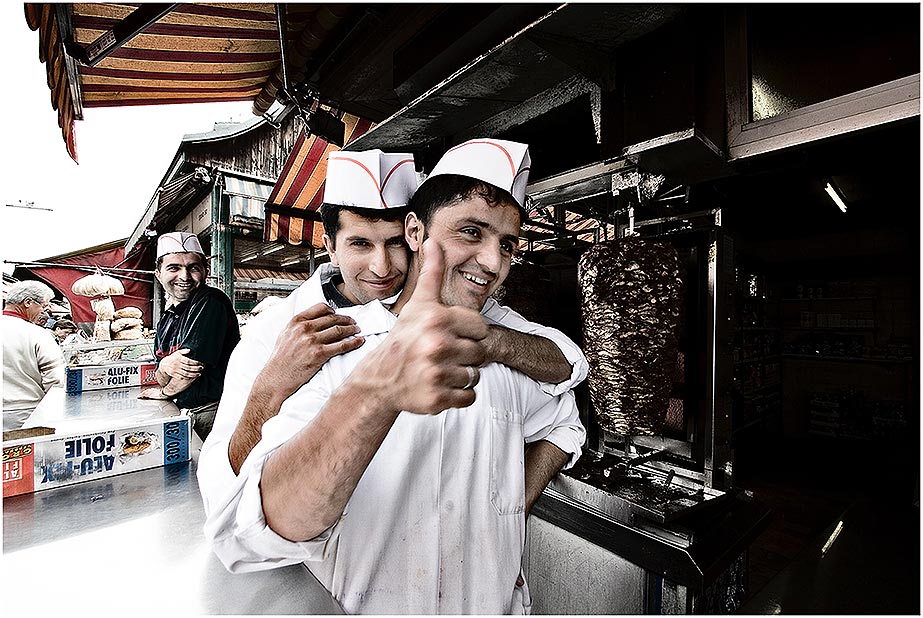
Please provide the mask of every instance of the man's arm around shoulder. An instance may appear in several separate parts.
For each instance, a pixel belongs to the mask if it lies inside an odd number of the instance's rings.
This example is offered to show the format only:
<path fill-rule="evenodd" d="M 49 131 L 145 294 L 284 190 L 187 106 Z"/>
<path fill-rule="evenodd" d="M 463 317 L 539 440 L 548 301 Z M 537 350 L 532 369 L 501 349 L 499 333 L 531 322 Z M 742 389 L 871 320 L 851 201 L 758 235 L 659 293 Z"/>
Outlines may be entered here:
<path fill-rule="evenodd" d="M 576 344 L 559 330 L 530 321 L 508 307 L 499 304 L 491 299 L 485 307 L 484 315 L 489 324 L 489 333 L 484 342 L 488 352 L 488 362 L 495 361 L 517 370 L 543 384 L 543 389 L 551 395 L 558 395 L 573 388 L 585 379 L 588 371 L 588 364 L 584 354 Z"/>

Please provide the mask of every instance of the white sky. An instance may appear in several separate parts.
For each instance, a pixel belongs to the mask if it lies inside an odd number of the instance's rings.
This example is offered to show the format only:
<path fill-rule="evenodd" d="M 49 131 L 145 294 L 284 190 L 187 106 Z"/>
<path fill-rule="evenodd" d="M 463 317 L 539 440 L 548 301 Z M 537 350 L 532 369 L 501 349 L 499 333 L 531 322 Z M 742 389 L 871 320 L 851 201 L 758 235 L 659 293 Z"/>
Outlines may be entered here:
<path fill-rule="evenodd" d="M 171 162 L 184 134 L 209 132 L 216 121 L 252 119 L 250 102 L 84 109 L 84 121 L 76 121 L 76 142 L 79 165 L 68 157 L 47 86 L 45 66 L 38 58 L 38 33 L 27 28 L 22 4 L 0 2 L 0 54 L 6 91 L 0 101 L 4 130 L 0 148 L 0 259 L 28 262 L 129 237 Z M 52 208 L 53 212 L 6 207 L 30 201 L 38 208 Z M 4 272 L 11 273 L 14 266 L 3 263 Z"/>

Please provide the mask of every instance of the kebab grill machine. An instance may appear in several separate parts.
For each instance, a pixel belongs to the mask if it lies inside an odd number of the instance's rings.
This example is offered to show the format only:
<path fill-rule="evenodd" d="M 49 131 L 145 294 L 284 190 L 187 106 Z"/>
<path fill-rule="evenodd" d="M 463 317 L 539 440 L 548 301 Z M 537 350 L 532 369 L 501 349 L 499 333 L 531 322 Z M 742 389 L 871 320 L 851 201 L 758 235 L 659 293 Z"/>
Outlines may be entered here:
<path fill-rule="evenodd" d="M 528 523 L 524 564 L 536 614 L 633 614 L 732 613 L 738 608 L 747 594 L 747 550 L 768 522 L 769 509 L 746 491 L 734 489 L 731 439 L 732 307 L 735 278 L 733 241 L 722 230 L 720 208 L 693 209 L 688 186 L 664 190 L 665 177 L 640 171 L 623 160 L 589 166 L 529 187 L 534 206 L 554 214 L 566 235 L 574 236 L 562 212 L 580 212 L 579 221 L 595 214 L 604 224 L 595 230 L 594 243 L 579 253 L 576 278 L 583 347 L 591 368 L 579 405 L 589 435 L 581 460 L 553 480 L 534 507 Z M 602 215 L 593 206 L 605 194 L 614 209 Z M 614 230 L 609 240 L 600 237 L 600 230 Z M 550 234 L 555 223 L 538 225 Z M 635 217 L 652 211 L 665 216 Z"/>

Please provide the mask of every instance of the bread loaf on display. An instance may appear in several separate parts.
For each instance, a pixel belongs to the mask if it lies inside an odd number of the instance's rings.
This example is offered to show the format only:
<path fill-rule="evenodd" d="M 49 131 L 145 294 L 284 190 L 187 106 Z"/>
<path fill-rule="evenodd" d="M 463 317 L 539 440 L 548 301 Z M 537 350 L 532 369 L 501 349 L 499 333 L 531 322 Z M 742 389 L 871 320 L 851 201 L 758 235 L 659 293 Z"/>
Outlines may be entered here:
<path fill-rule="evenodd" d="M 143 338 L 143 330 L 141 326 L 126 328 L 112 334 L 112 340 L 134 340 Z"/>
<path fill-rule="evenodd" d="M 100 320 L 112 320 L 114 315 L 115 309 L 112 299 L 108 297 L 102 297 L 104 298 L 92 299 L 90 300 L 91 307 L 97 315 Z"/>
<path fill-rule="evenodd" d="M 131 306 L 127 306 L 119 309 L 115 311 L 113 315 L 113 319 L 117 320 L 123 318 L 142 318 L 143 314 L 141 309 L 137 307 Z"/>
<path fill-rule="evenodd" d="M 93 340 L 97 342 L 106 341 L 111 341 L 111 334 L 110 330 L 111 322 L 110 320 L 97 319 L 94 325 L 94 329 Z"/>
<path fill-rule="evenodd" d="M 111 330 L 113 334 L 129 328 L 141 328 L 143 324 L 140 318 L 123 317 L 116 319 L 111 322 Z"/>

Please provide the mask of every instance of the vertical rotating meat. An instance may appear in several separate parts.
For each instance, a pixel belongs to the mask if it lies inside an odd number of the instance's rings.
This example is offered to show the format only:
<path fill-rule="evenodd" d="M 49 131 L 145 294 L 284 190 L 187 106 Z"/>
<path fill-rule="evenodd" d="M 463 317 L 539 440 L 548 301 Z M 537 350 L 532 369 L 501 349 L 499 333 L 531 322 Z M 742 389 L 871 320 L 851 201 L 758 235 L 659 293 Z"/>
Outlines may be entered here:
<path fill-rule="evenodd" d="M 682 284 L 679 256 L 670 244 L 634 237 L 594 245 L 581 256 L 578 266 L 578 274 L 582 295 L 584 350 L 590 366 L 588 381 L 592 404 L 600 427 L 608 432 L 623 435 L 656 435 L 661 432 L 668 408 L 682 316 Z"/>

